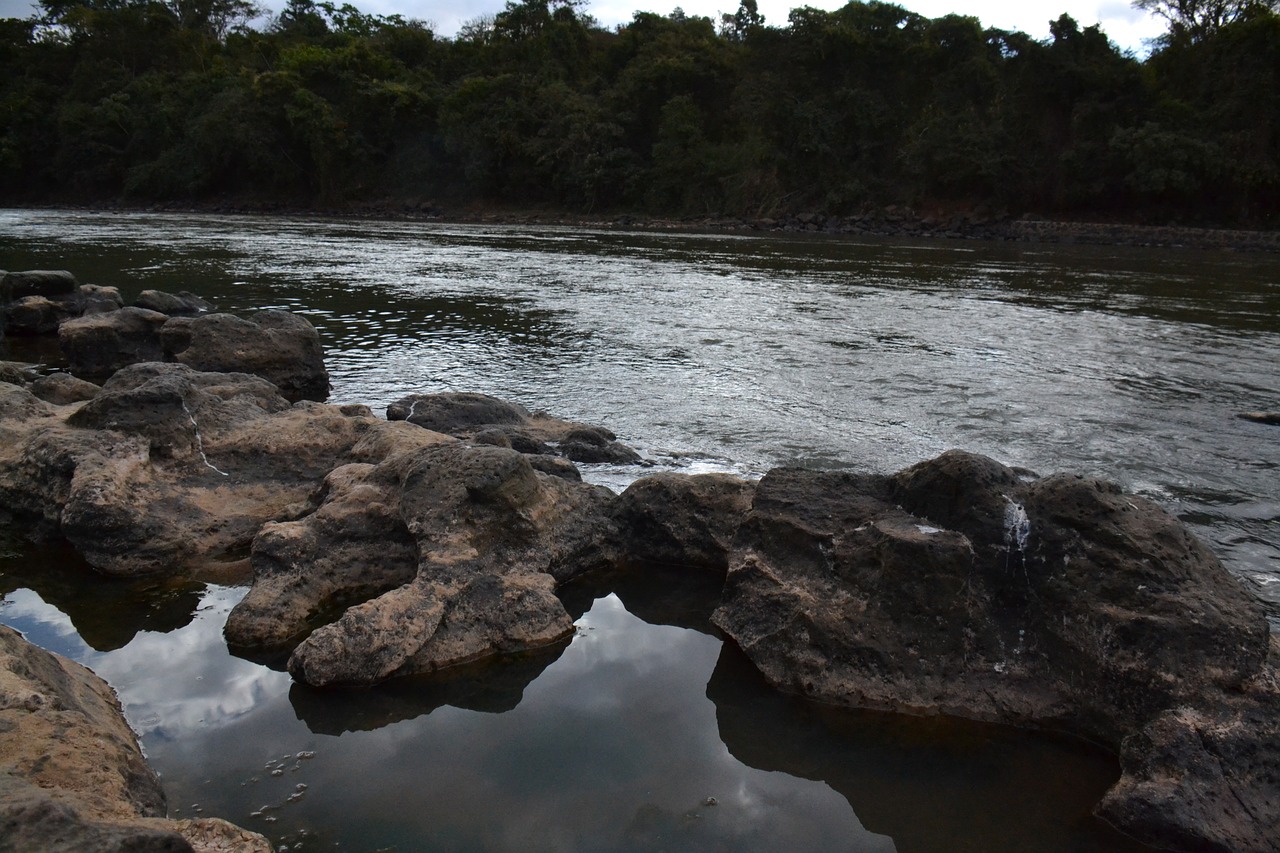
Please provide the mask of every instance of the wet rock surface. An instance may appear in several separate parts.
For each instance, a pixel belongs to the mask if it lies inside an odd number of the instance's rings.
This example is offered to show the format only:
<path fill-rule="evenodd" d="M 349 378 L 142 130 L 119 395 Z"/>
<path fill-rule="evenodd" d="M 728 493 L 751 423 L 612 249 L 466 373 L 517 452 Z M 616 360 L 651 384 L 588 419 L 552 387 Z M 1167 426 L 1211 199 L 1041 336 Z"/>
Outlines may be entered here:
<path fill-rule="evenodd" d="M 172 316 L 195 316 L 212 312 L 216 310 L 214 305 L 201 297 L 187 291 L 181 291 L 176 294 L 155 290 L 144 290 L 138 295 L 133 304 L 138 307 Z"/>
<path fill-rule="evenodd" d="M 0 850 L 81 853 L 88 851 L 124 851 L 188 853 L 227 849 L 264 853 L 272 849 L 266 839 L 221 821 L 187 821 L 180 824 L 164 819 L 166 801 L 158 779 L 148 767 L 111 688 L 84 667 L 31 645 L 13 630 L 0 625 L 0 828 Z"/>

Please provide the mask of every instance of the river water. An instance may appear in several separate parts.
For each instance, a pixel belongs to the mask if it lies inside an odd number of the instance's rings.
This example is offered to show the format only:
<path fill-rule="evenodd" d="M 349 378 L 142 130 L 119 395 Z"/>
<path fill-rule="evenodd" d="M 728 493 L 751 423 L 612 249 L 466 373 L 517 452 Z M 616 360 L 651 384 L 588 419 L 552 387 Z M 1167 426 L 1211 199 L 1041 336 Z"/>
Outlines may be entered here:
<path fill-rule="evenodd" d="M 1066 469 L 1110 478 L 1179 514 L 1265 603 L 1280 629 L 1280 429 L 1237 419 L 1237 412 L 1280 408 L 1280 257 L 1214 252 L 978 243 L 639 233 L 569 229 L 146 214 L 0 211 L 0 268 L 65 268 L 134 297 L 141 289 L 193 290 L 231 311 L 277 306 L 305 314 L 321 331 L 336 402 L 388 403 L 409 392 L 476 390 L 610 428 L 659 468 L 758 475 L 779 464 L 890 472 L 957 446 L 1043 473 Z M 1082 745 L 963 724 L 835 713 L 770 694 L 700 618 L 672 611 L 661 590 L 578 590 L 579 633 L 563 651 L 444 684 L 410 685 L 337 700 L 299 690 L 281 672 L 227 655 L 219 627 L 242 589 L 87 581 L 74 555 L 22 546 L 12 534 L 0 567 L 0 620 L 93 667 L 117 688 L 178 813 L 218 814 L 265 832 L 290 849 L 399 850 L 1051 850 L 1120 849 L 1123 843 L 1086 818 L 1089 806 L 1117 773 L 1112 760 Z M 588 478 L 621 489 L 638 471 L 602 466 Z M 8 356 L 57 360 L 57 353 L 7 341 Z"/>

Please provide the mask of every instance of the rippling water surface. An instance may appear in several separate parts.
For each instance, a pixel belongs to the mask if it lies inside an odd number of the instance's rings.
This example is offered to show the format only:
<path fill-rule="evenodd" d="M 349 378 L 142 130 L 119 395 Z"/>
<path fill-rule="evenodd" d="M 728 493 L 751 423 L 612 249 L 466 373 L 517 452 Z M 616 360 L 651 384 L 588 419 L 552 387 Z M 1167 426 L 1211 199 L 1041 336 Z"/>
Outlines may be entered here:
<path fill-rule="evenodd" d="M 757 475 L 779 463 L 889 472 L 958 446 L 1038 471 L 1072 470 L 1114 479 L 1179 514 L 1267 604 L 1280 627 L 1280 429 L 1238 420 L 1238 411 L 1280 408 L 1280 259 L 1262 255 L 948 242 L 886 242 L 196 216 L 0 211 L 0 268 L 71 268 L 84 281 L 119 286 L 129 298 L 146 288 L 196 291 L 232 311 L 271 306 L 304 312 L 322 333 L 336 401 L 384 405 L 411 391 L 477 390 L 611 428 L 661 467 Z M 12 582 L 0 618 L 69 648 L 116 684 L 180 808 L 197 801 L 234 820 L 286 796 L 310 776 L 362 803 L 346 823 L 397 849 L 512 849 L 531 838 L 546 838 L 546 849 L 650 849 L 658 838 L 680 838 L 685 849 L 943 849 L 919 837 L 936 827 L 951 849 L 993 849 L 1016 833 L 964 795 L 1004 734 L 922 735 L 863 717 L 857 724 L 787 705 L 776 731 L 754 729 L 732 710 L 772 702 L 768 694 L 745 696 L 741 670 L 711 634 L 632 617 L 633 604 L 607 592 L 583 610 L 579 638 L 528 682 L 514 709 L 495 716 L 450 693 L 427 712 L 395 711 L 373 731 L 332 720 L 280 673 L 227 657 L 216 631 L 237 590 L 168 590 L 147 594 L 188 621 L 101 653 L 46 595 Z M 207 704 L 185 674 L 172 700 L 159 699 L 164 670 L 145 661 L 173 658 L 178 645 L 210 667 Z M 344 809 L 315 795 L 319 782 L 272 815 L 296 833 L 312 817 Z M 1066 745 L 1019 742 L 989 776 L 1018 778 L 1036 748 L 1078 757 Z M 1041 845 L 1072 834 L 990 794 Z M 262 777 L 267 761 L 315 748 L 316 758 Z M 252 766 L 232 767 L 217 732 L 254 754 Z M 943 742 L 988 743 L 949 766 Z M 601 468 L 590 476 L 620 488 L 635 472 Z M 215 796 L 201 795 L 202 775 L 236 784 Z M 1057 792 L 1051 810 L 1060 822 L 1074 809 Z M 865 779 L 849 766 L 879 768 Z"/>

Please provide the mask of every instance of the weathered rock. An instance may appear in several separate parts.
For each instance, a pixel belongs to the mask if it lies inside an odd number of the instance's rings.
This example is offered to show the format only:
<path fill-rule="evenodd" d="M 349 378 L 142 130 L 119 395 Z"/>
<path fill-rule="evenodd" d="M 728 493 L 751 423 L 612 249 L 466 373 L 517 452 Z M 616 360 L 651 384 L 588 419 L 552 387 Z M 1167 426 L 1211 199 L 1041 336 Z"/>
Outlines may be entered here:
<path fill-rule="evenodd" d="M 756 489 L 753 505 L 735 540 L 723 602 L 714 617 L 773 685 L 832 703 L 1070 730 L 1119 749 L 1126 739 L 1176 707 L 1207 708 L 1266 673 L 1268 630 L 1261 608 L 1186 529 L 1156 506 L 1100 481 L 1062 475 L 1034 480 L 981 457 L 952 452 L 888 479 L 786 469 L 768 473 Z M 1274 775 L 1261 785 L 1259 819 L 1265 824 L 1280 815 L 1280 784 Z M 1210 839 L 1218 830 L 1205 824 L 1198 837 Z M 1137 835 L 1145 829 L 1126 824 L 1120 828 Z"/>
<path fill-rule="evenodd" d="M 118 371 L 92 400 L 71 411 L 50 406 L 15 385 L 0 385 L 0 452 L 0 497 L 13 515 L 36 522 L 33 531 L 64 535 L 98 570 L 119 575 L 159 572 L 184 573 L 218 571 L 225 556 L 248 546 L 263 523 L 295 517 L 306 508 L 306 498 L 332 469 L 351 460 L 351 451 L 369 429 L 382 422 L 366 415 L 347 416 L 339 408 L 310 403 L 288 404 L 268 381 L 243 374 L 201 373 L 177 364 L 145 363 Z"/>
<path fill-rule="evenodd" d="M 143 290 L 134 302 L 134 306 L 173 316 L 194 316 L 213 312 L 216 308 L 212 303 L 188 291 L 181 291 L 176 294 L 155 290 Z"/>
<path fill-rule="evenodd" d="M 1238 415 L 1240 419 L 1271 425 L 1280 425 L 1280 412 L 1267 412 L 1245 412 Z"/>
<path fill-rule="evenodd" d="M 1248 682 L 1240 692 L 1206 696 L 1200 704 L 1175 706 L 1123 740 L 1120 755 L 1124 774 L 1099 805 L 1097 812 L 1111 823 L 1161 848 L 1203 851 L 1263 851 L 1280 849 L 1280 809 L 1276 801 L 1280 783 L 1280 727 L 1277 719 L 1280 697 L 1275 661 L 1280 660 L 1280 638 L 1272 638 L 1272 664 Z"/>
<path fill-rule="evenodd" d="M 37 398 L 56 405 L 66 405 L 89 400 L 95 397 L 101 389 L 101 387 L 85 380 L 79 379 L 66 372 L 58 372 L 40 377 L 31 383 L 30 390 Z"/>
<path fill-rule="evenodd" d="M 736 532 L 750 510 L 755 487 L 753 483 L 725 474 L 686 475 L 671 473 L 662 473 L 637 480 L 620 495 L 613 513 L 619 529 L 621 551 L 630 559 L 693 566 L 724 574 L 728 568 L 728 555 Z"/>
<path fill-rule="evenodd" d="M 329 382 L 318 335 L 314 327 L 302 316 L 279 310 L 262 310 L 245 319 L 228 314 L 209 314 L 192 318 L 178 317 L 169 321 L 162 330 L 163 351 L 169 359 L 201 371 L 211 372 L 248 373 L 263 377 L 274 384 L 287 399 L 323 401 L 328 396 Z"/>
<path fill-rule="evenodd" d="M 62 322 L 81 313 L 73 310 L 69 305 L 41 296 L 27 296 L 10 303 L 3 308 L 3 325 L 5 333 L 12 336 L 21 336 L 42 335 L 55 333 Z"/>
<path fill-rule="evenodd" d="M 165 315 L 143 309 L 130 307 L 107 313 L 95 314 L 68 320 L 58 328 L 59 345 L 67 359 L 71 372 L 81 378 L 101 381 L 125 366 L 145 362 L 165 361 L 160 335 L 161 328 L 168 319 Z"/>
<path fill-rule="evenodd" d="M 155 774 L 147 766 L 111 689 L 86 668 L 33 646 L 10 628 L 0 625 L 0 807 L 0 851 L 79 853 L 86 851 L 129 851 L 171 853 L 219 849 L 208 842 L 196 847 L 183 836 L 210 842 L 238 836 L 244 843 L 238 850 L 264 853 L 272 849 L 266 839 L 219 821 L 186 822 L 182 825 L 164 819 L 165 798 Z"/>
<path fill-rule="evenodd" d="M 531 413 L 522 406 L 482 394 L 453 392 L 436 394 L 412 394 L 388 405 L 387 418 L 392 421 L 404 420 L 422 427 L 477 443 L 511 448 L 523 454 L 546 456 L 558 455 L 576 462 L 593 463 L 635 464 L 641 462 L 641 457 L 632 449 L 616 441 L 616 435 L 606 429 L 561 419 L 542 413 Z"/>
<path fill-rule="evenodd" d="M 36 381 L 40 376 L 36 366 L 28 363 L 18 362 L 0 361 L 0 382 L 25 387 Z"/>
<path fill-rule="evenodd" d="M 292 524 L 267 527 L 254 544 L 255 586 L 228 619 L 228 639 L 237 646 L 271 647 L 298 637 L 318 614 L 340 602 L 351 604 L 334 622 L 315 629 L 293 652 L 288 667 L 298 680 L 312 685 L 369 684 L 394 676 L 434 671 L 500 654 L 525 651 L 554 644 L 572 633 L 572 621 L 554 592 L 556 584 L 608 562 L 611 525 L 606 512 L 613 495 L 605 489 L 571 482 L 535 471 L 526 457 L 505 448 L 466 445 L 437 435 L 437 443 L 390 456 L 376 466 L 356 465 L 333 472 L 320 510 Z"/>
<path fill-rule="evenodd" d="M 67 271 L 32 270 L 28 271 L 12 271 L 4 274 L 0 281 L 0 303 L 17 300 L 30 296 L 56 297 L 68 294 L 72 294 L 76 291 L 78 284 L 74 275 Z"/>
<path fill-rule="evenodd" d="M 64 321 L 87 314 L 105 313 L 119 309 L 123 303 L 117 288 L 92 285 L 82 285 L 71 292 L 49 296 L 39 295 L 24 296 L 0 307 L 5 333 L 15 336 L 33 336 L 54 334 Z"/>

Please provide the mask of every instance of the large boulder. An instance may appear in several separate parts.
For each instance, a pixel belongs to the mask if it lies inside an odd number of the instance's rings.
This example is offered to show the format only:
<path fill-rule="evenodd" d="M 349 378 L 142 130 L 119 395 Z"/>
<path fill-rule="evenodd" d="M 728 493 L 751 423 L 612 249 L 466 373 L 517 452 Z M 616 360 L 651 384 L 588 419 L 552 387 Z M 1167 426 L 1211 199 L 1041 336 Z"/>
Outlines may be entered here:
<path fill-rule="evenodd" d="M 616 440 L 616 435 L 604 428 L 557 418 L 542 412 L 534 413 L 520 405 L 482 394 L 459 392 L 432 394 L 410 394 L 390 404 L 387 409 L 387 419 L 393 421 L 404 420 L 422 427 L 478 443 L 508 447 L 525 454 L 541 456 L 559 456 L 576 462 L 593 463 L 634 464 L 641 461 L 639 454 Z"/>
<path fill-rule="evenodd" d="M 328 396 L 329 382 L 318 334 L 312 324 L 302 316 L 279 310 L 262 310 L 245 319 L 229 314 L 209 314 L 192 318 L 175 317 L 165 325 L 162 335 L 164 352 L 169 359 L 201 371 L 248 373 L 263 377 L 274 384 L 287 399 L 323 401 Z"/>
<path fill-rule="evenodd" d="M 202 373 L 178 364 L 144 363 L 119 370 L 93 399 L 76 407 L 52 407 L 19 386 L 0 384 L 0 495 L 6 509 L 28 525 L 30 533 L 65 537 L 98 570 L 119 576 L 150 573 L 197 574 L 228 571 L 236 553 L 247 548 L 264 522 L 292 518 L 307 510 L 307 498 L 334 468 L 352 461 L 352 449 L 369 430 L 385 423 L 373 418 L 366 407 L 335 407 L 305 402 L 291 406 L 268 381 L 243 374 Z"/>
<path fill-rule="evenodd" d="M 0 851 L 44 851 L 48 853 L 80 853 L 84 851 L 129 851 L 137 853 L 189 853 L 230 848 L 252 853 L 267 853 L 273 848 L 265 838 L 218 820 L 173 822 L 165 819 L 165 795 L 154 772 L 148 767 L 110 687 L 84 667 L 31 645 L 14 630 L 0 625 L 0 828 Z"/>
<path fill-rule="evenodd" d="M 161 345 L 160 331 L 168 319 L 165 315 L 139 308 L 129 307 L 112 312 L 88 315 L 65 321 L 58 329 L 59 345 L 67 359 L 70 371 L 78 377 L 93 381 L 102 381 L 123 367 L 138 363 L 163 361 L 165 353 Z"/>
<path fill-rule="evenodd" d="M 1268 626 L 1259 605 L 1181 524 L 1151 503 L 1101 481 L 1065 475 L 1037 479 L 981 457 L 954 452 L 888 478 L 786 469 L 771 471 L 757 486 L 751 510 L 735 538 L 723 600 L 713 617 L 774 686 L 840 705 L 953 716 L 1080 733 L 1123 753 L 1128 738 L 1178 708 L 1193 708 L 1218 718 L 1225 699 L 1268 677 Z M 1280 781 L 1224 748 L 1222 757 L 1245 762 L 1223 773 L 1258 780 L 1254 817 L 1261 826 L 1274 826 L 1280 811 Z M 1156 844 L 1170 839 L 1137 823 L 1120 827 Z M 1207 843 L 1220 832 L 1211 822 L 1191 831 Z M 1139 814 L 1131 799 L 1112 814 Z"/>
<path fill-rule="evenodd" d="M 319 510 L 293 523 L 265 527 L 253 545 L 254 587 L 228 619 L 227 634 L 232 646 L 267 649 L 305 637 L 290 656 L 289 671 L 301 682 L 317 686 L 375 683 L 394 676 L 435 671 L 505 653 L 528 651 L 561 642 L 572 633 L 572 620 L 555 594 L 555 585 L 608 562 L 611 525 L 607 514 L 612 492 L 537 472 L 523 455 L 506 448 L 467 445 L 432 432 L 433 439 L 416 449 L 393 454 L 376 465 L 355 465 L 333 472 Z M 315 628 L 316 617 L 327 613 L 330 623 Z"/>

